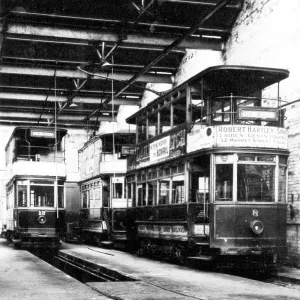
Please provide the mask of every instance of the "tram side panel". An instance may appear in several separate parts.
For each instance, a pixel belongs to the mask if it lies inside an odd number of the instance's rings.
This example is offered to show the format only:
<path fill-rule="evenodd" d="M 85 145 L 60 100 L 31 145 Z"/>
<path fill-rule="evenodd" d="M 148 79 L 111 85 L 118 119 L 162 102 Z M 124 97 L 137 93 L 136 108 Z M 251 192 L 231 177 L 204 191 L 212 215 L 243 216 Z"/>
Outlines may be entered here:
<path fill-rule="evenodd" d="M 67 241 L 78 242 L 80 241 L 80 229 L 79 222 L 80 200 L 80 196 L 79 187 L 77 183 L 70 182 L 66 182 L 66 211 L 64 229 L 63 236 L 63 240 L 67 242 Z"/>
<path fill-rule="evenodd" d="M 286 218 L 287 208 L 285 204 L 276 203 L 264 205 L 259 203 L 242 205 L 234 204 L 232 205 L 219 203 L 211 205 L 211 225 L 210 246 L 213 248 L 219 248 L 221 252 L 220 254 L 239 255 L 264 254 L 276 254 L 284 252 L 286 245 Z"/>
<path fill-rule="evenodd" d="M 166 247 L 173 246 L 175 251 L 176 246 L 179 245 L 184 246 L 187 255 L 194 255 L 197 250 L 197 243 L 203 243 L 208 244 L 209 229 L 208 218 L 204 216 L 204 205 L 196 203 L 184 203 L 184 204 L 147 207 L 129 208 L 127 214 L 127 225 L 129 245 L 134 248 L 143 247 L 151 247 L 153 252 L 161 252 L 165 255 L 168 250 L 163 248 Z M 149 246 L 145 246 L 146 242 Z"/>

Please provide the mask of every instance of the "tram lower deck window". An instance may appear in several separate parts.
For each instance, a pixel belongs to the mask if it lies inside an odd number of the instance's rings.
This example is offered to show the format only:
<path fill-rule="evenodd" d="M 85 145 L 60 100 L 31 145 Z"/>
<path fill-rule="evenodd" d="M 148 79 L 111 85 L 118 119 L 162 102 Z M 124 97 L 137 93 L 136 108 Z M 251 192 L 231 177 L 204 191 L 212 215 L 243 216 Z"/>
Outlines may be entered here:
<path fill-rule="evenodd" d="M 160 181 L 159 198 L 159 204 L 169 204 L 169 198 L 170 180 L 168 179 L 164 180 L 164 179 Z"/>
<path fill-rule="evenodd" d="M 148 182 L 148 203 L 146 204 L 151 205 L 156 205 L 157 201 L 157 181 L 152 181 Z"/>

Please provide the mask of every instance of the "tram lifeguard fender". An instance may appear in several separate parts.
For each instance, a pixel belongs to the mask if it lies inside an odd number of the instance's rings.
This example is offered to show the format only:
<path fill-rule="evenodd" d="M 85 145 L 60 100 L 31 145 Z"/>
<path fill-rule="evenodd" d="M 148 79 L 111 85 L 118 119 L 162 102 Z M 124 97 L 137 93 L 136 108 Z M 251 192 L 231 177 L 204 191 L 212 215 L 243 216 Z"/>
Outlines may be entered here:
<path fill-rule="evenodd" d="M 264 229 L 264 226 L 262 222 L 258 220 L 255 220 L 251 222 L 250 227 L 252 229 L 253 233 L 257 234 L 258 235 L 262 233 Z"/>

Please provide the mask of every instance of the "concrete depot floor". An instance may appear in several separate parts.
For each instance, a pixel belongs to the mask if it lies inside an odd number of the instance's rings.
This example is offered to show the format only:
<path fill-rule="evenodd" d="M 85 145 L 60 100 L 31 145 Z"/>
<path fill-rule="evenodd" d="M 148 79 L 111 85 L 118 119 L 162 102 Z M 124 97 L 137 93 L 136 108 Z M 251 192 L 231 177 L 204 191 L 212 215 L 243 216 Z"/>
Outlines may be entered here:
<path fill-rule="evenodd" d="M 103 300 L 112 299 L 102 295 L 60 271 L 26 251 L 14 249 L 13 245 L 8 245 L 7 241 L 1 238 L 0 241 L 0 300 L 16 300 L 20 299 L 41 300 L 54 300 L 66 299 L 73 300 L 92 299 Z"/>
<path fill-rule="evenodd" d="M 95 263 L 96 264 L 121 273 L 136 279 L 136 282 L 109 283 L 93 282 L 87 284 L 102 293 L 115 297 L 114 299 L 138 300 L 151 299 L 198 299 L 207 300 L 216 299 L 220 300 L 265 299 L 300 299 L 300 290 L 283 287 L 268 283 L 247 279 L 235 276 L 207 271 L 191 269 L 186 267 L 166 263 L 138 257 L 124 252 L 110 249 L 106 249 L 83 245 L 64 244 L 65 249 L 61 250 L 62 253 Z M 300 273 L 295 268 L 294 276 L 300 278 Z M 164 294 L 168 291 L 172 291 L 172 295 Z M 285 273 L 289 274 L 289 269 L 285 269 Z"/>
<path fill-rule="evenodd" d="M 177 300 L 189 299 L 206 300 L 216 299 L 220 300 L 279 299 L 300 299 L 300 294 L 299 290 L 287 287 L 283 287 L 230 275 L 199 270 L 195 270 L 180 266 L 138 257 L 121 251 L 99 248 L 85 245 L 63 244 L 60 252 L 64 255 L 76 257 L 119 272 L 138 280 L 131 282 L 89 282 L 85 285 L 58 270 L 24 250 L 16 250 L 3 239 L 0 239 L 0 300 L 13 299 L 89 299 L 148 300 L 152 299 Z M 300 272 L 296 269 L 286 269 L 278 275 L 300 279 Z"/>

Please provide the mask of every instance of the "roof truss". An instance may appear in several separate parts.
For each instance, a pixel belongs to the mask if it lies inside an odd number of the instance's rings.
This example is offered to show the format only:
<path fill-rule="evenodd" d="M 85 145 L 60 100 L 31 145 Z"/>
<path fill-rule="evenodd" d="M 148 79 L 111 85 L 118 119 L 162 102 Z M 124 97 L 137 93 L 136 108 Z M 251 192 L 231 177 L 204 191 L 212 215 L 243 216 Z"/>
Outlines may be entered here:
<path fill-rule="evenodd" d="M 102 121 L 115 120 L 119 105 L 138 105 L 148 83 L 172 83 L 172 79 L 177 71 L 186 49 L 208 49 L 214 51 L 220 51 L 229 34 L 233 23 L 242 7 L 243 0 L 205 0 L 201 1 L 179 0 L 136 0 L 130 1 L 114 0 L 110 1 L 98 0 L 88 0 L 81 2 L 70 0 L 59 1 L 55 3 L 44 0 L 17 0 L 13 1 L 3 0 L 0 7 L 1 18 L 0 25 L 0 49 L 1 53 L 0 74 L 0 104 L 1 108 L 0 123 L 16 125 L 26 123 L 50 126 L 56 121 L 65 126 L 86 127 L 92 122 L 98 126 Z M 111 104 L 115 108 L 111 111 Z"/>

